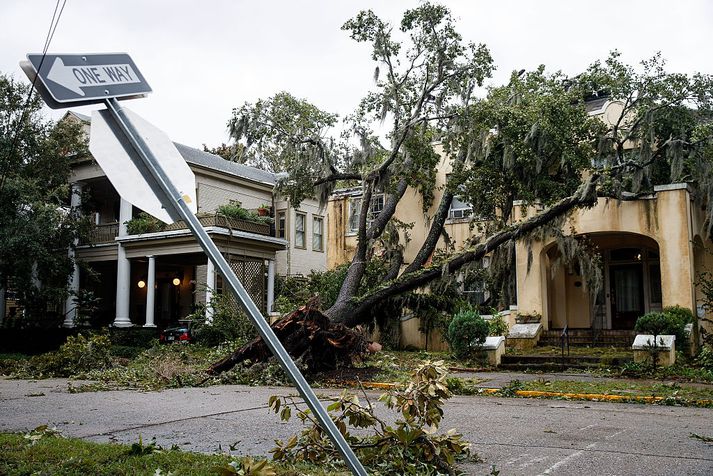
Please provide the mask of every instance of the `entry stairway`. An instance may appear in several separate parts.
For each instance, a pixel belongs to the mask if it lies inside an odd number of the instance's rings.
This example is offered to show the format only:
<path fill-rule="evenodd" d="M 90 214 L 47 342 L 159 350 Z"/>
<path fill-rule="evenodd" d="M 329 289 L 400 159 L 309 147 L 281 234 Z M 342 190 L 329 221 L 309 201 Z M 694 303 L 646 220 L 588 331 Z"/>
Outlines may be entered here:
<path fill-rule="evenodd" d="M 595 331 L 591 329 L 568 329 L 569 346 L 585 346 L 610 347 L 631 348 L 637 331 L 629 330 L 616 330 L 608 329 Z M 538 346 L 560 346 L 561 342 L 562 329 L 544 330 L 538 342 Z"/>
<path fill-rule="evenodd" d="M 551 348 L 560 348 L 562 331 L 555 329 L 542 332 L 536 349 L 515 354 L 506 353 L 502 358 L 501 368 L 515 370 L 532 370 L 547 371 L 562 370 L 566 368 L 588 368 L 613 365 L 619 366 L 633 359 L 633 354 L 627 356 L 627 351 L 631 348 L 636 332 L 632 330 L 606 330 L 594 331 L 590 329 L 572 329 L 568 330 L 569 338 L 569 346 L 578 350 L 568 354 L 565 346 L 564 356 L 558 351 L 553 353 Z M 603 354 L 600 348 L 611 348 L 614 352 L 615 356 Z M 594 348 L 590 356 L 586 351 L 587 347 Z"/>

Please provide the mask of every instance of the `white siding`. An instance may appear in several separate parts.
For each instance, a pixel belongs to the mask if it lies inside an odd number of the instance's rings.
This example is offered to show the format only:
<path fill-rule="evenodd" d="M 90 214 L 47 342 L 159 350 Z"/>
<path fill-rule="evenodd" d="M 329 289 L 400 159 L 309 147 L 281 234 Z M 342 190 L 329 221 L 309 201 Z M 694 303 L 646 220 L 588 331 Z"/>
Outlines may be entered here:
<path fill-rule="evenodd" d="M 276 273 L 280 275 L 307 275 L 312 271 L 326 271 L 327 228 L 326 217 L 326 207 L 320 209 L 318 200 L 309 199 L 302 202 L 298 211 L 291 207 L 287 200 L 275 200 L 275 218 L 283 210 L 286 214 L 286 238 L 289 243 L 287 250 L 276 252 Z M 295 248 L 294 244 L 295 232 L 295 213 L 302 213 L 306 216 L 305 227 L 305 249 Z M 323 219 L 323 251 L 313 251 L 312 247 L 313 239 L 313 217 L 319 217 Z"/>
<path fill-rule="evenodd" d="M 233 183 L 216 179 L 212 177 L 197 175 L 196 179 L 198 191 L 198 211 L 210 213 L 215 212 L 219 206 L 229 203 L 232 200 L 240 201 L 243 207 L 247 209 L 256 209 L 263 204 L 271 204 L 272 199 L 270 191 L 247 187 L 243 184 Z"/>

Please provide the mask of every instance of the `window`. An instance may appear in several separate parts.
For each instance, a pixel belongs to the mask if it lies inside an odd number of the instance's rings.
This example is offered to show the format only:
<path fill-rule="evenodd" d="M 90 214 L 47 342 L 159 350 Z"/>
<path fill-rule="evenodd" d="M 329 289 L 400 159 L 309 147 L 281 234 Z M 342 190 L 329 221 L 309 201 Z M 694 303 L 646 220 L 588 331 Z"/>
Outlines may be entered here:
<path fill-rule="evenodd" d="M 452 201 L 450 206 L 448 218 L 451 219 L 460 219 L 467 218 L 473 215 L 472 206 L 468 203 L 460 201 L 459 199 L 454 197 Z"/>
<path fill-rule="evenodd" d="M 285 212 L 278 212 L 277 227 L 277 237 L 280 238 L 286 238 L 286 217 Z"/>
<path fill-rule="evenodd" d="M 302 213 L 296 213 L 295 218 L 295 235 L 294 246 L 297 248 L 306 248 L 305 232 L 306 215 Z"/>
<path fill-rule="evenodd" d="M 368 220 L 369 223 L 374 220 L 383 209 L 384 207 L 384 195 L 380 194 L 371 198 Z"/>
<path fill-rule="evenodd" d="M 320 251 L 320 252 L 324 250 L 323 245 L 323 218 L 319 217 L 313 217 L 312 225 L 312 247 L 313 251 Z"/>
<path fill-rule="evenodd" d="M 350 198 L 349 203 L 350 207 L 349 211 L 348 230 L 346 230 L 350 233 L 355 233 L 358 231 L 358 227 L 360 211 L 361 203 L 360 198 Z"/>
<path fill-rule="evenodd" d="M 352 197 L 350 200 L 350 205 L 348 225 L 348 233 L 355 233 L 358 231 L 359 223 L 359 217 L 361 213 L 361 197 Z M 384 194 L 379 194 L 371 198 L 369 209 L 369 214 L 367 218 L 367 227 L 384 208 Z"/>
<path fill-rule="evenodd" d="M 483 281 L 472 281 L 463 283 L 463 293 L 467 301 L 472 305 L 477 306 L 481 305 L 486 302 L 489 297 L 489 294 Z"/>
<path fill-rule="evenodd" d="M 448 216 L 449 219 L 462 219 L 466 218 L 471 217 L 473 213 L 472 206 L 470 203 L 461 200 L 457 197 L 454 197 L 452 200 Z M 464 192 L 464 188 L 462 185 L 458 188 L 461 193 Z M 450 178 L 450 174 L 447 174 L 446 178 L 447 182 Z"/>

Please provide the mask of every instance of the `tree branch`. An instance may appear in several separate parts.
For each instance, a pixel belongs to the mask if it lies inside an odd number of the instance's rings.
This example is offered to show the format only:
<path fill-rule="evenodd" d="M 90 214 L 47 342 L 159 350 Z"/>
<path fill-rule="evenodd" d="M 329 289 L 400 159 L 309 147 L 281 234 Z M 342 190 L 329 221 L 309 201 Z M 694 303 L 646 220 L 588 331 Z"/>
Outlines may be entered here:
<path fill-rule="evenodd" d="M 481 259 L 489 253 L 508 242 L 522 237 L 554 219 L 567 213 L 575 208 L 596 203 L 596 185 L 599 179 L 600 174 L 593 174 L 587 182 L 583 183 L 577 193 L 561 200 L 554 205 L 540 213 L 518 224 L 496 233 L 490 237 L 486 241 L 456 255 L 442 265 L 435 265 L 410 274 L 404 274 L 394 281 L 386 284 L 363 298 L 352 301 L 352 312 L 341 314 L 340 322 L 348 326 L 354 325 L 362 321 L 362 315 L 372 309 L 381 302 L 391 297 L 420 288 L 441 276 L 444 272 L 453 273 L 469 263 Z"/>
<path fill-rule="evenodd" d="M 363 178 L 362 175 L 355 173 L 334 173 L 326 177 L 317 180 L 312 184 L 315 186 L 320 185 L 325 183 L 334 182 L 342 180 L 360 180 Z"/>

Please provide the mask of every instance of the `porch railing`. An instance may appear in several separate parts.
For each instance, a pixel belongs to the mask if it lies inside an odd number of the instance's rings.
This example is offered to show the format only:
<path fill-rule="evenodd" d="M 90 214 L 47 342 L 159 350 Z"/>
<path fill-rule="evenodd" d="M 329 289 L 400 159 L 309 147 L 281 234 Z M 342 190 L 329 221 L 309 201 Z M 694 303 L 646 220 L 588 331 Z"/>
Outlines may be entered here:
<path fill-rule="evenodd" d="M 227 228 L 231 230 L 247 232 L 267 236 L 273 235 L 270 223 L 261 223 L 238 219 L 232 219 L 219 215 L 206 215 L 197 218 L 205 228 L 213 226 Z M 95 225 L 91 231 L 87 240 L 82 240 L 81 244 L 92 244 L 113 243 L 119 232 L 119 222 L 111 223 Z M 187 229 L 187 227 L 183 221 L 178 221 L 165 227 L 162 231 L 171 231 Z"/>
<path fill-rule="evenodd" d="M 87 238 L 87 240 L 82 240 L 79 244 L 92 244 L 113 243 L 119 232 L 119 223 L 117 222 L 95 225 L 94 225 Z"/>

